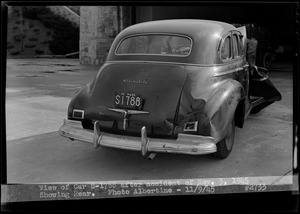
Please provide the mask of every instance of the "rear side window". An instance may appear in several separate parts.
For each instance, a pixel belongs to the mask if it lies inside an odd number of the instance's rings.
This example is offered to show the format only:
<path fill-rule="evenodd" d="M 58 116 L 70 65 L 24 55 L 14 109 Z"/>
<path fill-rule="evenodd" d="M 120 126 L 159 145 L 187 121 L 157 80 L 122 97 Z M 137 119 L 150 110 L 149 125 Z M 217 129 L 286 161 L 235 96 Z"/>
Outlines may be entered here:
<path fill-rule="evenodd" d="M 224 41 L 221 47 L 221 59 L 226 61 L 227 60 L 231 59 L 232 58 L 231 49 L 231 40 L 230 36 L 227 36 Z"/>
<path fill-rule="evenodd" d="M 236 34 L 234 34 L 233 37 L 233 48 L 234 58 L 238 58 L 240 55 L 240 49 L 238 43 L 239 45 L 239 41 L 238 38 Z"/>

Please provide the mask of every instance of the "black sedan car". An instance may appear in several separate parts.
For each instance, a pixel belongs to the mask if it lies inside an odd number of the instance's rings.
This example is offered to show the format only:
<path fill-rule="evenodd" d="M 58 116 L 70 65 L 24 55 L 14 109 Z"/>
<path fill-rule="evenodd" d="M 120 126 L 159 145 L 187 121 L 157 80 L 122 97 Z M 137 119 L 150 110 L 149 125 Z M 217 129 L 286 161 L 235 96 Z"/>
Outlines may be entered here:
<path fill-rule="evenodd" d="M 281 95 L 269 80 L 265 69 L 249 66 L 245 56 L 246 52 L 245 48 L 246 32 L 245 27 L 237 28 L 227 23 L 204 20 L 164 20 L 142 23 L 131 26 L 122 31 L 115 39 L 111 47 L 106 61 L 93 80 L 78 91 L 69 104 L 67 117 L 59 131 L 62 136 L 75 140 L 93 143 L 96 148 L 101 146 L 138 151 L 152 159 L 159 152 L 199 155 L 213 153 L 215 157 L 226 158 L 232 150 L 236 126 L 242 128 L 245 120 L 251 111 L 255 113 L 270 104 L 281 99 Z"/>

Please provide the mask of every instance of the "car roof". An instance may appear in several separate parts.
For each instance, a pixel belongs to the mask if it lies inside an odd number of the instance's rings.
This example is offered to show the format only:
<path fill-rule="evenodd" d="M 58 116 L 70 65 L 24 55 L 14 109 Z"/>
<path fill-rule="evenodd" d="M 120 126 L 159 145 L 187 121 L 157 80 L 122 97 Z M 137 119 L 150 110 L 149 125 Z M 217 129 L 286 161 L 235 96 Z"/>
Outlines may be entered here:
<path fill-rule="evenodd" d="M 206 32 L 209 31 L 214 33 L 218 33 L 222 35 L 225 32 L 236 29 L 233 25 L 226 23 L 218 21 L 207 20 L 185 19 L 172 19 L 170 20 L 165 20 L 153 21 L 145 22 L 133 25 L 127 28 L 122 32 L 122 36 L 126 36 L 126 34 L 151 33 L 172 33 L 188 35 L 192 37 L 196 36 L 196 35 L 205 30 Z"/>
<path fill-rule="evenodd" d="M 171 20 L 165 20 L 144 22 L 130 26 L 119 33 L 113 42 L 107 57 L 107 61 L 123 61 L 138 60 L 176 62 L 180 63 L 203 64 L 208 65 L 221 63 L 218 53 L 218 48 L 222 38 L 230 32 L 238 29 L 232 25 L 227 23 L 217 21 L 188 19 L 175 19 Z M 114 54 L 118 46 L 124 39 L 135 35 L 148 34 L 157 34 L 176 34 L 190 37 L 192 40 L 192 49 L 189 55 L 185 57 L 150 55 L 122 55 Z"/>

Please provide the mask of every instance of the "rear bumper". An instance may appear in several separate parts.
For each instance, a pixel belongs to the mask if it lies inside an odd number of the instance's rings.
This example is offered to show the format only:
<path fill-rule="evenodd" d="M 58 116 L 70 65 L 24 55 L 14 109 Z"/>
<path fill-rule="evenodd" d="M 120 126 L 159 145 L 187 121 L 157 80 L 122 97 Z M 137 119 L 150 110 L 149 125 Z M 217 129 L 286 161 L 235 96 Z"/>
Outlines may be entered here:
<path fill-rule="evenodd" d="M 211 137 L 202 136 L 186 134 L 179 134 L 177 140 L 169 139 L 148 138 L 146 134 L 146 130 L 144 126 L 141 131 L 141 137 L 119 135 L 101 132 L 97 122 L 94 125 L 94 131 L 83 129 L 80 121 L 76 121 L 64 119 L 64 123 L 61 127 L 59 131 L 60 135 L 69 138 L 85 142 L 94 144 L 95 148 L 102 146 L 121 149 L 137 151 L 141 151 L 143 156 L 144 155 L 149 152 L 152 153 L 160 152 L 165 153 L 174 153 L 196 155 L 208 154 L 213 153 L 217 151 L 215 139 Z"/>

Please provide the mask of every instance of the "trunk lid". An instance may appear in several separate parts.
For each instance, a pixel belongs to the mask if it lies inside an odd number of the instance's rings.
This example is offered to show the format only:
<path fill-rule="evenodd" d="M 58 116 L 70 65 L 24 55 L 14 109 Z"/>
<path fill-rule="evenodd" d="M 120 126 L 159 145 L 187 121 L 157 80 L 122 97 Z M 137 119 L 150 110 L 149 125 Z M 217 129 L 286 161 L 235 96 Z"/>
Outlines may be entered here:
<path fill-rule="evenodd" d="M 176 119 L 178 102 L 179 102 L 183 87 L 187 74 L 183 67 L 174 65 L 158 63 L 120 63 L 108 65 L 101 70 L 96 78 L 95 83 L 91 91 L 91 100 L 92 104 L 90 109 L 86 112 L 86 116 L 100 121 L 100 126 L 103 130 L 115 132 L 122 134 L 140 134 L 142 126 L 146 126 L 148 134 L 154 136 L 173 136 L 173 123 Z"/>

